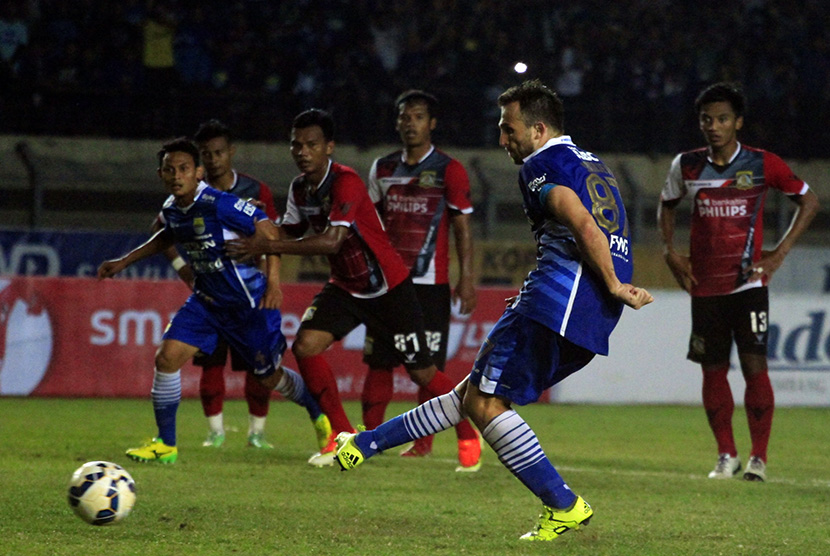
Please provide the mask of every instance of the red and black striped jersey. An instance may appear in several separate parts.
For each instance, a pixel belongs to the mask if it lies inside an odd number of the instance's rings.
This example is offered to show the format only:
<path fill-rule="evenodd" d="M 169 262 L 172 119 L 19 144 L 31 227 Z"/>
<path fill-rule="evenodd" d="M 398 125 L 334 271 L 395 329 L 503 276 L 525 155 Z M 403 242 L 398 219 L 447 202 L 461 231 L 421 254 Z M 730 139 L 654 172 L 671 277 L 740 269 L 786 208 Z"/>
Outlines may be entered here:
<path fill-rule="evenodd" d="M 314 190 L 306 181 L 305 173 L 297 177 L 290 184 L 286 211 L 281 224 L 285 231 L 295 237 L 301 237 L 310 229 L 316 234 L 322 233 L 328 226 L 345 226 L 349 228 L 347 237 L 336 254 L 328 256 L 331 268 L 330 282 L 357 297 L 378 297 L 405 280 L 409 273 L 401 258 L 390 243 L 374 205 L 369 197 L 366 185 L 354 170 L 344 165 L 330 162 L 328 171 L 321 183 Z"/>
<path fill-rule="evenodd" d="M 690 193 L 692 200 L 690 255 L 693 274 L 698 283 L 692 286 L 692 296 L 724 295 L 766 284 L 758 279 L 748 283 L 743 272 L 760 258 L 763 239 L 763 223 L 764 205 L 768 189 L 775 188 L 788 195 L 804 195 L 810 187 L 796 176 L 785 162 L 773 153 L 739 144 L 735 154 L 726 166 L 715 165 L 710 159 L 706 148 L 680 153 L 673 161 L 661 194 L 661 201 L 677 200 Z"/>
<path fill-rule="evenodd" d="M 403 158 L 403 151 L 397 151 L 374 161 L 369 176 L 369 192 L 379 211 L 390 240 L 410 270 L 414 282 L 422 284 L 445 284 L 449 282 L 449 235 L 450 215 L 454 213 L 472 213 L 469 178 L 465 169 L 459 162 L 433 146 L 428 153 L 415 165 L 407 165 Z"/>

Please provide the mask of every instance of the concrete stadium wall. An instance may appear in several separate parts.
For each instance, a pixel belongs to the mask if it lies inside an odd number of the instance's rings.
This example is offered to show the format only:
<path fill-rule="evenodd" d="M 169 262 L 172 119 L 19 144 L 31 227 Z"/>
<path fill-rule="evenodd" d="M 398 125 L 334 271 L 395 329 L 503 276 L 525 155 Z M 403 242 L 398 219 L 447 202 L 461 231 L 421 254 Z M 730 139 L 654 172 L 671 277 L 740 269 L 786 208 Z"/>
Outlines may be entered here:
<path fill-rule="evenodd" d="M 4 201 L 0 206 L 0 228 L 27 228 L 33 223 L 31 175 L 41 189 L 42 207 L 36 218 L 40 228 L 121 231 L 146 231 L 166 196 L 156 176 L 156 153 L 162 141 L 133 141 L 105 139 L 27 136 L 0 136 L 0 180 Z M 533 263 L 533 247 L 516 189 L 516 167 L 502 149 L 457 149 L 449 147 L 445 150 L 464 164 L 469 172 L 477 214 L 475 220 L 480 276 L 485 285 L 518 285 Z M 637 219 L 634 246 L 637 263 L 636 281 L 650 287 L 674 287 L 674 281 L 663 263 L 654 222 L 659 193 L 672 157 L 599 153 L 619 179 L 631 218 Z M 280 208 L 284 203 L 288 183 L 297 173 L 286 143 L 238 143 L 235 167 L 269 183 Z M 830 159 L 808 161 L 788 160 L 796 173 L 812 185 L 823 201 L 825 222 L 830 212 L 830 188 L 826 183 L 830 174 Z M 355 168 L 365 178 L 374 159 L 398 147 L 391 145 L 362 150 L 350 145 L 338 145 L 334 153 L 337 160 Z M 324 260 L 287 258 L 287 272 L 327 275 L 327 266 Z M 827 223 L 817 223 L 804 243 L 827 248 Z M 775 239 L 775 215 L 767 214 L 766 238 L 771 241 Z M 683 245 L 685 230 L 678 229 L 678 243 Z M 775 199 L 769 199 L 768 212 L 775 211 Z"/>

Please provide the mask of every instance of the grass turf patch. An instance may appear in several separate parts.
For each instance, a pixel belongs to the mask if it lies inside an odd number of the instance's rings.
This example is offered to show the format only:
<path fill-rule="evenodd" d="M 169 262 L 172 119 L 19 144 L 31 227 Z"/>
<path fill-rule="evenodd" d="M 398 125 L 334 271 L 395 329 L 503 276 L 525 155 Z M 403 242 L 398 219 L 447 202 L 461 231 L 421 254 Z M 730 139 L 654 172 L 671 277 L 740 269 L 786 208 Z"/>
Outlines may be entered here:
<path fill-rule="evenodd" d="M 150 400 L 0 398 L 0 555 L 145 554 L 149 552 L 212 555 L 306 554 L 429 555 L 557 554 L 562 555 L 776 555 L 830 553 L 830 434 L 828 409 L 777 408 L 769 454 L 768 483 L 706 480 L 716 460 L 714 443 L 700 407 L 535 405 L 519 408 L 568 484 L 592 505 L 596 515 L 589 526 L 549 543 L 522 543 L 517 537 L 531 528 L 540 509 L 538 501 L 500 465 L 490 448 L 485 448 L 482 470 L 474 474 L 455 474 L 456 443 L 452 431 L 437 435 L 432 457 L 400 459 L 394 449 L 345 474 L 333 468 L 314 469 L 305 462 L 316 449 L 313 428 L 301 408 L 286 402 L 272 403 L 265 434 L 274 450 L 257 450 L 246 447 L 247 413 L 244 401 L 226 401 L 227 440 L 220 450 L 200 447 L 208 429 L 198 401 L 185 400 L 179 410 L 179 462 L 170 466 L 135 463 L 124 457 L 124 450 L 152 436 L 155 430 Z M 113 461 L 126 467 L 137 481 L 137 502 L 132 514 L 122 523 L 107 527 L 91 527 L 74 516 L 65 499 L 69 475 L 84 462 L 97 459 Z M 746 460 L 750 448 L 744 413 L 738 409 L 734 421 L 740 455 Z M 359 422 L 359 404 L 351 401 L 345 405 L 354 423 Z M 408 408 L 411 404 L 395 403 L 387 413 L 388 418 Z"/>

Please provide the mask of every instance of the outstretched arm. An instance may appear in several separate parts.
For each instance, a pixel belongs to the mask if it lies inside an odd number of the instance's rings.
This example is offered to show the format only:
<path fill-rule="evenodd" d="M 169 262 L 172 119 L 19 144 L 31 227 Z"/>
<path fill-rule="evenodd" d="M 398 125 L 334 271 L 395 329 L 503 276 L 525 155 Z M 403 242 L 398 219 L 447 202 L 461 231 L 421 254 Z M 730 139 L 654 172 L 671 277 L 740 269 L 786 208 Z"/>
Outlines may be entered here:
<path fill-rule="evenodd" d="M 135 262 L 164 251 L 175 244 L 173 238 L 166 230 L 162 229 L 153 235 L 148 241 L 121 257 L 103 262 L 98 268 L 97 275 L 99 279 L 109 278 L 120 272 Z"/>
<path fill-rule="evenodd" d="M 324 255 L 334 254 L 339 251 L 349 232 L 349 228 L 345 226 L 333 226 L 329 225 L 322 233 L 297 239 L 268 239 L 259 235 L 228 241 L 226 245 L 226 251 L 233 259 L 244 260 L 264 254 Z"/>
<path fill-rule="evenodd" d="M 564 186 L 558 186 L 551 189 L 546 198 L 547 210 L 570 230 L 585 261 L 602 280 L 610 293 L 621 302 L 633 308 L 638 309 L 653 301 L 653 297 L 644 289 L 620 282 L 615 272 L 608 242 L 606 237 L 574 191 Z"/>

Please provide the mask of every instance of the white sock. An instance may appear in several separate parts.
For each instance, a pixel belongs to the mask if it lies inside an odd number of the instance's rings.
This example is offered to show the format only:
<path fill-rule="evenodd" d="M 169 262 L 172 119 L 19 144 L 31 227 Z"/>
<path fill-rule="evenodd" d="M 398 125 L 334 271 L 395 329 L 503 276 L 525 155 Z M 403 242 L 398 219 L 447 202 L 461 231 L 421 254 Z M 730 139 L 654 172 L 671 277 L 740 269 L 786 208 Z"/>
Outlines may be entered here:
<path fill-rule="evenodd" d="M 224 433 L 223 416 L 221 412 L 215 415 L 209 416 L 208 415 L 207 419 L 210 431 L 215 433 L 222 434 Z"/>
<path fill-rule="evenodd" d="M 250 414 L 249 415 L 249 429 L 248 434 L 261 434 L 264 432 L 264 428 L 266 420 L 266 417 L 260 417 Z"/>

